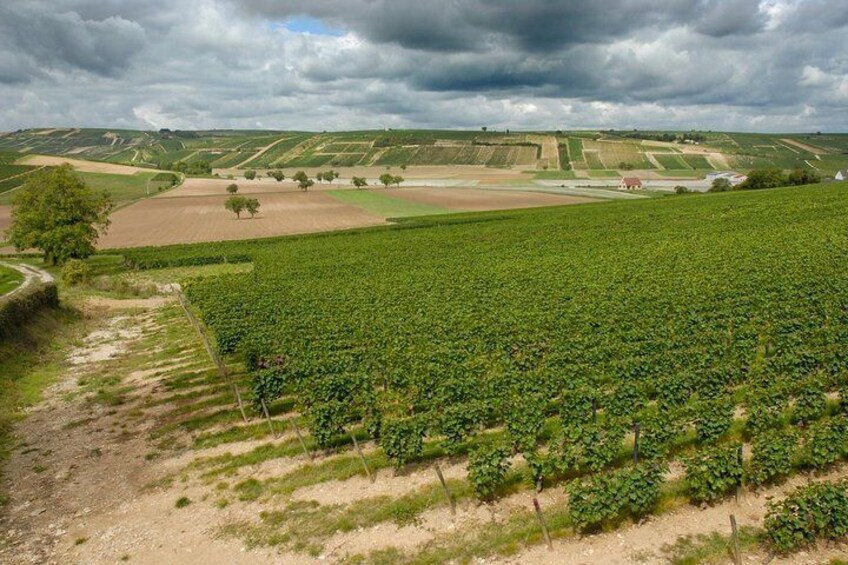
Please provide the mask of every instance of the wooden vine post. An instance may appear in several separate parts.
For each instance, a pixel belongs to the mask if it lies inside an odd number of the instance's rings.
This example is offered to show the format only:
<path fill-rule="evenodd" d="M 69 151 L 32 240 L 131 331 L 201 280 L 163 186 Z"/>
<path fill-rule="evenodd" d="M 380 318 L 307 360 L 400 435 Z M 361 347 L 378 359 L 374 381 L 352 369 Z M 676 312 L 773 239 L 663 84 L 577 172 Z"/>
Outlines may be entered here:
<path fill-rule="evenodd" d="M 273 436 L 276 438 L 278 437 L 277 433 L 274 427 L 266 404 L 264 398 L 260 398 L 260 402 L 262 410 L 267 422 L 269 428 Z"/>
<path fill-rule="evenodd" d="M 354 446 L 357 453 L 360 459 L 366 474 L 371 483 L 374 483 L 376 479 L 376 476 L 372 474 L 354 433 L 351 433 L 350 435 L 353 441 Z"/>
<path fill-rule="evenodd" d="M 731 514 L 730 517 L 733 558 L 735 565 L 741 565 L 742 561 L 741 556 L 741 551 L 739 537 L 738 532 L 738 528 L 736 520 L 735 515 Z"/>
<path fill-rule="evenodd" d="M 741 497 L 743 481 L 741 472 L 739 478 L 737 482 L 736 495 L 736 502 L 738 503 Z M 743 446 L 740 445 L 737 451 L 737 462 L 741 470 L 743 467 Z"/>
<path fill-rule="evenodd" d="M 633 451 L 632 456 L 634 464 L 638 464 L 639 452 L 640 427 L 640 424 L 636 423 L 633 428 L 634 432 L 634 438 Z"/>
<path fill-rule="evenodd" d="M 439 480 L 444 493 L 449 503 L 452 515 L 456 516 L 456 504 L 454 499 L 448 487 L 440 467 L 437 463 L 435 466 L 435 471 Z"/>
<path fill-rule="evenodd" d="M 533 497 L 533 502 L 537 519 L 539 521 L 543 534 L 546 543 L 549 550 L 553 550 L 552 540 L 551 539 L 544 516 L 542 512 L 540 504 L 537 498 Z"/>
<path fill-rule="evenodd" d="M 294 429 L 300 445 L 305 454 L 311 459 L 314 459 L 314 455 L 308 448 L 305 443 L 304 439 L 298 426 L 294 418 L 290 418 L 288 421 Z"/>

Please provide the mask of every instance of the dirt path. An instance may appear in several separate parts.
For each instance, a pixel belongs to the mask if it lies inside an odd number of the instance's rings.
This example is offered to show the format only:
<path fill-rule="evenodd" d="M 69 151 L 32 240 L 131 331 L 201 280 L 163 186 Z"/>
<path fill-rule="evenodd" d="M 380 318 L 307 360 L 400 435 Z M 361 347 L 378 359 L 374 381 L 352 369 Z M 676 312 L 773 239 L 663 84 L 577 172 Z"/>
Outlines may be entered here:
<path fill-rule="evenodd" d="M 68 352 L 61 379 L 45 392 L 43 401 L 31 409 L 15 430 L 15 443 L 4 473 L 5 491 L 9 493 L 9 503 L 0 508 L 0 563 L 9 564 L 115 563 L 128 560 L 135 563 L 303 563 L 304 559 L 266 551 L 247 551 L 239 540 L 219 540 L 214 533 L 225 524 L 240 519 L 253 519 L 257 512 L 242 507 L 226 513 L 200 501 L 204 487 L 187 485 L 170 489 L 149 487 L 170 475 L 169 459 L 154 457 L 158 447 L 148 433 L 170 407 L 159 402 L 164 394 L 156 375 L 168 372 L 177 359 L 155 359 L 166 339 L 159 317 L 164 308 L 175 308 L 173 300 L 159 297 L 150 300 L 116 301 L 89 301 L 84 308 L 85 317 L 93 319 L 95 328 L 80 344 Z M 203 355 L 188 326 L 181 334 L 183 354 L 202 361 Z M 182 495 L 197 501 L 188 509 L 175 508 L 175 500 Z M 117 378 L 120 384 L 108 383 Z"/>
<path fill-rule="evenodd" d="M 22 284 L 0 297 L 2 299 L 11 297 L 23 291 L 27 288 L 39 281 L 46 283 L 54 281 L 52 274 L 42 270 L 28 265 L 0 262 L 0 265 L 18 271 L 24 275 L 24 280 Z"/>

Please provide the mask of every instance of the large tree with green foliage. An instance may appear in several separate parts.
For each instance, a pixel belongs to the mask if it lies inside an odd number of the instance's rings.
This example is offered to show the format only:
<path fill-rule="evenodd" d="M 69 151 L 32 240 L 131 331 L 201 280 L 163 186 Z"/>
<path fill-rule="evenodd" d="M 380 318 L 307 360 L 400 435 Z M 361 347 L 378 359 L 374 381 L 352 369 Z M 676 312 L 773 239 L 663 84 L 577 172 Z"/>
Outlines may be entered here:
<path fill-rule="evenodd" d="M 94 253 L 97 239 L 109 226 L 109 216 L 113 205 L 107 191 L 96 191 L 87 186 L 70 165 L 66 164 L 50 170 L 41 171 L 31 174 L 23 186 L 13 197 L 12 223 L 7 233 L 8 240 L 19 251 L 36 248 L 43 252 L 45 261 L 55 265 L 73 258 L 83 259 Z"/>

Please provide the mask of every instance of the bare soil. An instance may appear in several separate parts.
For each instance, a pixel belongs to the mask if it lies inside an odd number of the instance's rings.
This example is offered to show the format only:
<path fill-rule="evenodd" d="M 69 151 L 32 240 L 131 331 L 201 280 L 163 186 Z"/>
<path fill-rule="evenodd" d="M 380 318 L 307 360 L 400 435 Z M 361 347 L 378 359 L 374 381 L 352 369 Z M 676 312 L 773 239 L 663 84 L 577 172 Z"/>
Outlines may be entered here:
<path fill-rule="evenodd" d="M 384 219 L 352 206 L 347 205 L 317 191 L 306 192 L 265 194 L 261 199 L 261 211 L 254 220 L 244 214 L 240 220 L 223 206 L 228 195 L 187 197 L 151 198 L 119 210 L 111 216 L 112 224 L 108 232 L 99 242 L 100 248 L 132 247 L 259 238 L 293 234 L 318 232 L 378 225 L 384 223 Z"/>
<path fill-rule="evenodd" d="M 133 175 L 140 172 L 151 172 L 155 170 L 151 169 L 146 169 L 110 163 L 99 162 L 55 156 L 37 155 L 29 155 L 18 159 L 17 163 L 21 164 L 39 166 L 58 166 L 65 163 L 71 164 L 75 170 L 82 172 Z"/>

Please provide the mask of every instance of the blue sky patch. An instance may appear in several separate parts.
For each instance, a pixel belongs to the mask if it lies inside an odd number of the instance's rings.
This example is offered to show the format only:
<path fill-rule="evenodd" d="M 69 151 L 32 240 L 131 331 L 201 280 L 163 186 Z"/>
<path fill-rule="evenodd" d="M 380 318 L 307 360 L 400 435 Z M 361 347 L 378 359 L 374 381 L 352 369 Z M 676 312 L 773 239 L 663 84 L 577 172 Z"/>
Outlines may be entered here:
<path fill-rule="evenodd" d="M 294 17 L 282 23 L 273 24 L 272 27 L 276 29 L 282 28 L 299 33 L 307 33 L 315 35 L 325 35 L 339 37 L 345 34 L 344 30 L 330 27 L 320 20 L 315 18 L 305 17 Z"/>

